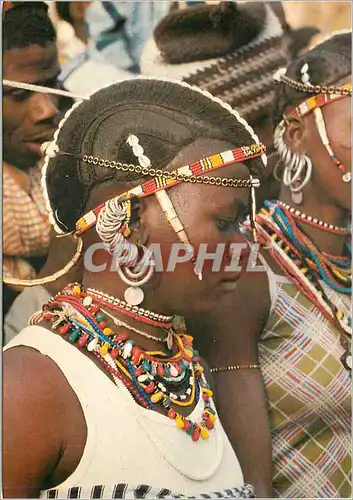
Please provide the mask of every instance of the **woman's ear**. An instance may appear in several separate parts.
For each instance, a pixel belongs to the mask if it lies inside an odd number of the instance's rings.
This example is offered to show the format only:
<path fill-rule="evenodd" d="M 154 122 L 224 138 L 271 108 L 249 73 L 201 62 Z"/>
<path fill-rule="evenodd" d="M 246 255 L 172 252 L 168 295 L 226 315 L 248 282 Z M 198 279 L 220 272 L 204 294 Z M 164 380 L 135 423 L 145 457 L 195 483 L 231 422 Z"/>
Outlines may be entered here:
<path fill-rule="evenodd" d="M 305 125 L 304 121 L 300 118 L 285 118 L 286 124 L 285 141 L 288 146 L 293 153 L 301 154 L 305 154 L 306 150 L 305 131 Z"/>
<path fill-rule="evenodd" d="M 146 210 L 146 200 L 136 197 L 131 200 L 131 217 L 129 226 L 131 230 L 131 233 L 128 239 L 132 243 L 146 246 L 148 244 L 149 240 L 146 224 L 144 222 L 144 217 Z"/>

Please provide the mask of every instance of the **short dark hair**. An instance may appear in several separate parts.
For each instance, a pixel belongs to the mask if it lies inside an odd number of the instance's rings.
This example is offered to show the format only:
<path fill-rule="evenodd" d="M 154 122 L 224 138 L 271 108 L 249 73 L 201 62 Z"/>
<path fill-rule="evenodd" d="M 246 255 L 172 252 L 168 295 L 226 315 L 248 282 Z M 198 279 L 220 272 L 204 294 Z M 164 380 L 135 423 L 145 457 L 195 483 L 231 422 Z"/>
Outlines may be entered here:
<path fill-rule="evenodd" d="M 329 85 L 334 84 L 351 74 L 351 32 L 337 34 L 328 39 L 294 60 L 289 66 L 286 73 L 287 76 L 297 81 L 301 82 L 301 69 L 307 62 L 308 66 L 308 72 L 310 79 L 310 83 L 314 85 Z M 282 119 L 284 113 L 287 108 L 293 108 L 310 97 L 310 93 L 300 92 L 283 83 L 278 86 L 276 94 L 274 110 L 274 124 L 276 127 Z"/>
<path fill-rule="evenodd" d="M 56 1 L 55 3 L 55 7 L 58 15 L 61 19 L 69 23 L 70 24 L 72 24 L 73 20 L 70 14 L 70 3 L 72 2 L 66 1 Z"/>
<path fill-rule="evenodd" d="M 34 44 L 43 46 L 50 42 L 56 42 L 56 32 L 48 14 L 48 6 L 43 2 L 33 2 L 28 1 L 24 2 L 14 2 L 12 7 L 7 10 L 3 16 L 3 51 L 25 47 Z"/>
<path fill-rule="evenodd" d="M 91 155 L 110 160 L 136 164 L 137 160 L 126 141 L 129 133 L 137 136 L 146 154 L 151 160 L 153 168 L 165 169 L 183 148 L 192 144 L 199 139 L 214 139 L 228 142 L 233 147 L 254 144 L 254 138 L 233 113 L 202 93 L 180 83 L 153 79 L 134 79 L 115 84 L 99 91 L 73 109 L 68 118 L 61 125 L 57 141 L 60 151 L 68 153 L 76 156 L 59 155 L 50 159 L 47 171 L 47 189 L 52 209 L 56 215 L 57 223 L 64 231 L 73 230 L 76 222 L 83 214 L 92 190 L 97 185 L 107 181 L 139 184 L 146 178 L 134 173 L 125 173 L 112 169 L 82 162 L 77 156 Z M 251 172 L 257 175 L 262 171 L 262 163 L 259 157 L 247 162 Z"/>

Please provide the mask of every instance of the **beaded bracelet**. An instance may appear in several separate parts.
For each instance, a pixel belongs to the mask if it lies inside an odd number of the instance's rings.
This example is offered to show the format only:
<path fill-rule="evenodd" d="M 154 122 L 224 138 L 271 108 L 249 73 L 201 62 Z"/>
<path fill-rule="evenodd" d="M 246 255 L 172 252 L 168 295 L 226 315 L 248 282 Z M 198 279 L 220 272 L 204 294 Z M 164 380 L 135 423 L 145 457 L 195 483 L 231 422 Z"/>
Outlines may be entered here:
<path fill-rule="evenodd" d="M 258 364 L 241 364 L 237 365 L 233 365 L 225 367 L 213 368 L 210 369 L 210 372 L 213 373 L 218 373 L 228 371 L 233 371 L 243 369 L 260 369 L 260 365 Z"/>

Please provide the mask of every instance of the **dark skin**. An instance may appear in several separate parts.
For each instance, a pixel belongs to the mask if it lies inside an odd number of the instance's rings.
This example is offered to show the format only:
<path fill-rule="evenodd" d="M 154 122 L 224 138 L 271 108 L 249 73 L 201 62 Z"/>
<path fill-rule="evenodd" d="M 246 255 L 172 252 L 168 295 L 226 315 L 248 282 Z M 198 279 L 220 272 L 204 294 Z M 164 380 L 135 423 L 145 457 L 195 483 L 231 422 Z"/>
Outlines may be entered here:
<path fill-rule="evenodd" d="M 218 397 L 217 404 L 222 422 L 240 461 L 246 481 L 254 485 L 258 497 L 270 497 L 272 490 L 272 461 L 270 428 L 266 406 L 266 396 L 260 370 L 239 370 L 219 373 L 215 375 L 215 385 Z M 199 347 L 211 367 L 228 366 L 243 363 L 259 363 L 257 343 L 270 313 L 270 299 L 267 276 L 262 272 L 258 273 L 244 273 L 238 282 L 238 289 L 232 298 L 228 297 L 206 321 L 193 319 L 187 322 L 188 328 L 197 338 L 204 339 Z M 342 175 L 332 161 L 322 143 L 313 121 L 314 117 L 312 113 L 303 118 L 290 120 L 286 135 L 286 141 L 292 150 L 307 154 L 313 161 L 313 173 L 310 181 L 303 191 L 303 204 L 297 207 L 300 211 L 339 226 L 346 226 L 350 208 L 350 184 L 342 182 Z M 329 139 L 334 152 L 346 168 L 350 169 L 351 161 L 350 107 L 349 97 L 340 101 L 329 104 L 322 109 Z M 303 222 L 303 227 L 308 234 L 322 250 L 341 256 L 344 251 L 344 237 L 318 230 Z M 289 189 L 282 185 L 279 199 L 293 206 Z M 263 251 L 266 261 L 277 274 L 283 274 L 282 269 Z M 199 330 L 209 332 L 209 336 L 201 338 Z M 350 77 L 336 83 L 342 84 L 350 81 Z M 236 324 L 236 335 L 234 330 Z"/>
<path fill-rule="evenodd" d="M 33 166 L 39 160 L 40 146 L 43 142 L 50 141 L 58 123 L 58 97 L 51 95 L 23 90 L 5 86 L 3 96 L 3 152 L 5 161 L 24 171 Z M 32 45 L 22 48 L 18 48 L 5 51 L 3 55 L 3 78 L 21 82 L 53 87 L 57 87 L 57 80 L 60 70 L 55 42 L 50 42 L 44 46 Z"/>
<path fill-rule="evenodd" d="M 3 471 L 4 497 L 9 498 L 38 497 L 41 489 L 57 486 L 75 470 L 83 453 L 87 432 L 84 416 L 77 398 L 59 369 L 52 361 L 31 348 L 16 347 L 4 353 L 4 430 L 3 439 L 4 467 Z M 194 244 L 207 243 L 211 246 L 219 242 L 230 243 L 237 229 L 237 219 L 240 215 L 238 207 L 248 202 L 249 190 L 208 186 L 183 185 L 170 191 L 177 210 Z M 186 263 L 168 276 L 164 273 L 152 279 L 149 287 L 143 287 L 148 299 L 140 305 L 168 314 L 177 303 L 179 314 L 193 313 L 197 305 L 190 305 L 190 295 L 198 298 L 201 313 L 205 308 L 214 308 L 222 295 L 227 295 L 218 273 L 205 272 L 203 282 L 199 282 L 193 273 L 192 264 Z M 159 242 L 168 249 L 172 242 L 178 242 L 176 235 L 163 216 L 153 196 L 141 201 L 139 208 L 139 219 L 134 228 L 132 239 L 147 242 Z M 232 145 L 218 141 L 210 140 L 199 142 L 184 150 L 169 168 L 175 168 L 215 152 L 229 149 Z M 115 273 L 89 273 L 84 270 L 83 280 L 84 286 L 91 286 L 121 298 L 127 286 L 120 282 Z M 124 190 L 122 186 L 102 185 L 93 192 L 87 209 Z M 223 168 L 222 175 L 233 178 L 250 177 L 247 168 L 242 163 Z M 144 349 L 160 349 L 162 344 L 131 333 L 131 337 Z M 84 238 L 85 247 L 99 240 L 95 230 L 91 229 Z M 153 327 L 143 329 L 157 336 L 165 336 L 165 331 Z M 227 220 L 229 225 L 225 231 L 221 220 Z M 127 317 L 121 317 L 124 321 L 134 325 Z M 188 199 L 191 206 L 183 203 L 182 199 Z M 103 257 L 97 252 L 97 262 Z M 21 446 L 25 438 L 27 443 L 26 447 Z M 208 290 L 211 286 L 215 287 L 211 294 Z M 175 297 L 175 303 L 167 304 Z M 196 217 L 203 212 L 205 217 Z M 117 327 L 108 322 L 117 332 Z M 232 279 L 236 280 L 239 275 L 234 275 Z M 110 311 L 118 318 L 117 312 Z M 168 288 L 173 286 L 173 294 Z M 24 414 L 30 417 L 23 419 Z M 194 290 L 186 290 L 192 286 Z"/>

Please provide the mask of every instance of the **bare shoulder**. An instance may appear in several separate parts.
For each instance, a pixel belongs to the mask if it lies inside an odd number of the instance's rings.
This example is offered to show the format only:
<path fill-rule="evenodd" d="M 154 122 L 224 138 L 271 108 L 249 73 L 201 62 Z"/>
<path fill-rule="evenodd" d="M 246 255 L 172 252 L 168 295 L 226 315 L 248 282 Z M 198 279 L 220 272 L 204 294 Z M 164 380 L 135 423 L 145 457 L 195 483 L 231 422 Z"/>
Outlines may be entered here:
<path fill-rule="evenodd" d="M 59 463 L 64 450 L 67 436 L 68 408 L 72 407 L 72 398 L 73 394 L 67 381 L 58 367 L 50 358 L 29 347 L 17 346 L 6 351 L 3 356 L 3 455 L 4 459 L 3 478 L 3 492 L 5 497 L 24 497 L 36 495 L 45 485 L 46 479 L 51 476 Z"/>

